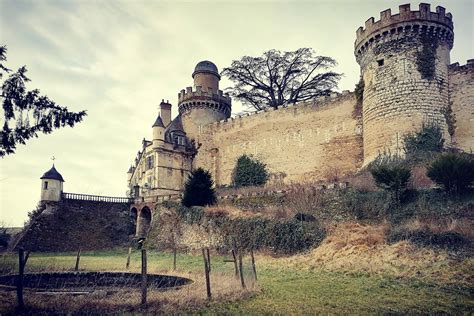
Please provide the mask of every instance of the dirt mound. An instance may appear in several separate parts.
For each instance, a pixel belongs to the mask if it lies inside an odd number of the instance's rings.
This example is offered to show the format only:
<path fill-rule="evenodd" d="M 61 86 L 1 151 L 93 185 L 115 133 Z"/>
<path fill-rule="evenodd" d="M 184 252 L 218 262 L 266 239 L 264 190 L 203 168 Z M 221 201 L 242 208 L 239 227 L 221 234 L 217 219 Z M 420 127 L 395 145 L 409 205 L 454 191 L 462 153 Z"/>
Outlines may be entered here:
<path fill-rule="evenodd" d="M 328 236 L 319 247 L 307 253 L 283 259 L 285 264 L 303 269 L 313 269 L 320 268 L 333 271 L 339 271 L 349 273 L 375 273 L 400 277 L 411 277 L 424 278 L 431 281 L 450 283 L 469 283 L 473 281 L 474 262 L 472 258 L 461 260 L 456 260 L 445 251 L 418 247 L 407 241 L 402 241 L 391 245 L 386 243 L 386 233 L 388 228 L 387 224 L 375 225 L 364 225 L 357 223 L 345 223 L 329 228 Z"/>

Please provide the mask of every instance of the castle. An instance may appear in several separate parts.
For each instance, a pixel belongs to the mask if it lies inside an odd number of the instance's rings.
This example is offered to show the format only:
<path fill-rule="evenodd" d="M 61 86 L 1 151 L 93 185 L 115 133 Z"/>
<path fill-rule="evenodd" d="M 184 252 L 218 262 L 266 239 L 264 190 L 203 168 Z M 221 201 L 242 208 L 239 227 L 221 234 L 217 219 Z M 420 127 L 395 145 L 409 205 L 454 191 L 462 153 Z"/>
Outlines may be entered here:
<path fill-rule="evenodd" d="M 356 31 L 355 56 L 360 66 L 363 83 L 362 113 L 353 112 L 358 102 L 355 93 L 345 91 L 306 102 L 269 109 L 241 116 L 231 117 L 231 98 L 219 89 L 220 76 L 216 65 L 209 61 L 198 62 L 193 73 L 194 85 L 178 92 L 178 116 L 171 120 L 171 104 L 163 100 L 160 105 L 160 111 L 152 127 L 151 140 L 144 139 L 134 163 L 128 171 L 128 186 L 135 202 L 134 210 L 181 193 L 188 174 L 194 168 L 201 167 L 210 171 L 217 186 L 230 185 L 233 168 L 238 157 L 244 154 L 252 155 L 267 164 L 273 181 L 300 182 L 321 179 L 328 171 L 337 170 L 340 175 L 354 173 L 384 151 L 401 154 L 403 135 L 420 129 L 423 122 L 434 121 L 441 126 L 447 144 L 465 151 L 474 150 L 474 59 L 468 60 L 466 65 L 450 64 L 450 53 L 454 39 L 452 15 L 439 6 L 432 13 L 429 4 L 421 3 L 418 11 L 412 11 L 409 4 L 401 5 L 397 14 L 392 14 L 390 9 L 380 12 L 380 20 L 369 19 Z"/>

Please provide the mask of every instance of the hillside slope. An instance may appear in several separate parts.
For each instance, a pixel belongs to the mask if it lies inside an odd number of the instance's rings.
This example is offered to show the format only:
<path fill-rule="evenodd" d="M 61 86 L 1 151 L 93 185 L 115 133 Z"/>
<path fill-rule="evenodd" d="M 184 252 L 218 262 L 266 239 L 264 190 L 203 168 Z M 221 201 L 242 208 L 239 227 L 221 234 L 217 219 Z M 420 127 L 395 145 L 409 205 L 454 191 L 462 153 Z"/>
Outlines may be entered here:
<path fill-rule="evenodd" d="M 53 212 L 43 212 L 36 217 L 29 227 L 24 233 L 17 245 L 32 251 L 62 251 L 110 249 L 112 247 L 123 245 L 129 241 L 129 236 L 134 233 L 134 225 L 129 215 L 129 204 L 123 203 L 111 203 L 95 201 L 86 201 L 66 200 L 56 204 L 53 208 Z"/>

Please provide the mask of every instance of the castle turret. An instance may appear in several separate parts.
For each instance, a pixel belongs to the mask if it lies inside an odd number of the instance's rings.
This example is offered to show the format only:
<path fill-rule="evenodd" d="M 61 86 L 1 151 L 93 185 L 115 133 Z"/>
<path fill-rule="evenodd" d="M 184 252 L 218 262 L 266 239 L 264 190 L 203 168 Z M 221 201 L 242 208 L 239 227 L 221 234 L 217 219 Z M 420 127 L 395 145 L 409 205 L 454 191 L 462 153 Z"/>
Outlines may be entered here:
<path fill-rule="evenodd" d="M 182 123 L 188 137 L 196 139 L 199 137 L 199 133 L 200 127 L 211 123 L 229 118 L 231 113 L 231 98 L 221 90 L 219 90 L 219 84 L 220 76 L 216 65 L 209 61 L 201 61 L 196 66 L 192 75 L 194 82 L 194 91 L 192 87 L 184 89 L 178 94 L 179 106 L 179 112 L 182 117 Z"/>
<path fill-rule="evenodd" d="M 194 80 L 194 88 L 198 87 L 202 87 L 202 90 L 205 91 L 217 93 L 219 88 L 219 81 L 221 78 L 218 72 L 218 70 L 215 64 L 209 61 L 200 61 L 196 66 L 192 76 Z"/>
<path fill-rule="evenodd" d="M 60 201 L 63 189 L 63 184 L 64 180 L 60 173 L 56 170 L 54 164 L 53 164 L 52 168 L 45 173 L 40 179 L 42 180 L 41 189 L 41 201 Z"/>
<path fill-rule="evenodd" d="M 165 126 L 162 119 L 160 115 L 158 115 L 157 120 L 156 118 L 155 122 L 152 127 L 153 132 L 152 143 L 153 148 L 159 147 L 163 145 L 165 134 Z"/>
<path fill-rule="evenodd" d="M 431 12 L 429 4 L 421 3 L 418 11 L 410 11 L 410 4 L 400 5 L 398 14 L 392 15 L 390 9 L 380 12 L 380 20 L 375 22 L 373 17 L 365 21 L 365 28 L 361 27 L 356 31 L 355 52 L 356 59 L 361 68 L 361 73 L 365 86 L 363 96 L 364 164 L 368 163 L 380 153 L 387 151 L 403 154 L 403 135 L 420 129 L 424 121 L 435 122 L 440 125 L 448 139 L 447 127 L 445 115 L 449 105 L 448 98 L 448 66 L 450 62 L 450 51 L 453 45 L 453 28 L 452 15 L 441 6 L 436 7 L 436 12 Z"/>

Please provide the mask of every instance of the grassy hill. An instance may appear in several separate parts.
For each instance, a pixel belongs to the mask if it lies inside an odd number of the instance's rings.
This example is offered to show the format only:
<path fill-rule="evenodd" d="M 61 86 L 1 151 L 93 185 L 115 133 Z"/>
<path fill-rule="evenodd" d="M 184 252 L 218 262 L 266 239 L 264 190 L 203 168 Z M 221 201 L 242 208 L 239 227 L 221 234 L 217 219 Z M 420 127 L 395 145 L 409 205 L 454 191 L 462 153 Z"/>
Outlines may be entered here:
<path fill-rule="evenodd" d="M 134 226 L 129 215 L 129 205 L 124 203 L 112 203 L 93 201 L 64 200 L 55 205 L 52 212 L 39 212 L 31 222 L 31 226 L 25 231 L 23 236 L 18 245 L 32 251 L 71 251 L 80 249 L 87 250 L 109 249 L 115 247 L 126 244 L 129 240 L 129 236 L 134 233 Z"/>

